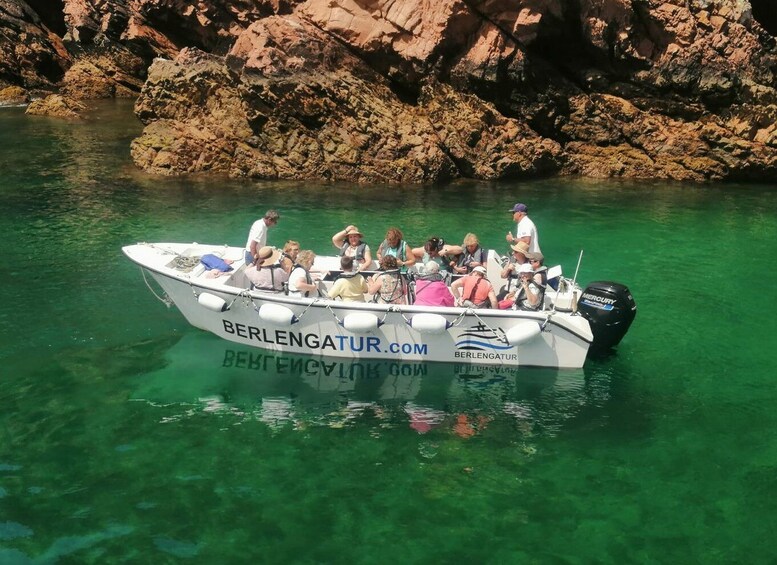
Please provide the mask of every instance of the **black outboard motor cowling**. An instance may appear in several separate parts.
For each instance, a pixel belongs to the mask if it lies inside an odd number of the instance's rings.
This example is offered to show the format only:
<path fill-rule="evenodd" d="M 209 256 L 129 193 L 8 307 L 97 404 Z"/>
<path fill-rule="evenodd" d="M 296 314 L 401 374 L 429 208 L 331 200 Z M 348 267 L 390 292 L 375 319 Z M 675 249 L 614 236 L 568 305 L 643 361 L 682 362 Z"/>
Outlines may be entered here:
<path fill-rule="evenodd" d="M 594 338 L 589 350 L 596 353 L 606 352 L 618 344 L 627 332 L 636 315 L 636 304 L 630 291 L 625 285 L 608 281 L 597 281 L 591 283 L 586 287 L 578 301 L 577 310 L 589 321 Z"/>

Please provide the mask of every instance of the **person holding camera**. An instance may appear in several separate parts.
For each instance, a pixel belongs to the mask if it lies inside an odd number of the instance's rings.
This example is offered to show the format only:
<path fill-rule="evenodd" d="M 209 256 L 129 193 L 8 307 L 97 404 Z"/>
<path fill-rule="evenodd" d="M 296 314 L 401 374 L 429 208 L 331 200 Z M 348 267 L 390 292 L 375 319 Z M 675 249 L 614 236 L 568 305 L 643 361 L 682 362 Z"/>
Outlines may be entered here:
<path fill-rule="evenodd" d="M 416 263 L 416 259 L 411 247 L 407 244 L 401 231 L 395 227 L 390 227 L 387 231 L 385 239 L 380 245 L 377 252 L 378 261 L 382 269 L 383 259 L 387 256 L 394 256 L 401 273 L 406 273 L 408 269 Z"/>
<path fill-rule="evenodd" d="M 463 247 L 452 245 L 447 245 L 444 239 L 439 237 L 434 236 L 429 238 L 423 247 L 413 248 L 412 251 L 416 259 L 420 264 L 418 268 L 419 273 L 424 274 L 429 270 L 426 267 L 430 261 L 436 263 L 443 272 L 450 272 L 456 263 L 457 256 L 463 252 Z"/>
<path fill-rule="evenodd" d="M 467 233 L 464 238 L 462 248 L 462 252 L 458 257 L 457 263 L 451 265 L 453 272 L 459 274 L 467 274 L 472 272 L 475 267 L 481 266 L 485 268 L 487 257 L 487 251 L 480 246 L 478 237 L 473 233 Z"/>
<path fill-rule="evenodd" d="M 511 246 L 512 254 L 508 257 L 500 274 L 502 279 L 507 279 L 507 284 L 503 290 L 498 294 L 498 299 L 501 300 L 510 292 L 515 290 L 519 277 L 518 270 L 520 266 L 529 262 L 527 258 L 528 250 L 528 244 L 524 242 L 520 241 Z"/>
<path fill-rule="evenodd" d="M 534 280 L 535 272 L 530 263 L 524 263 L 518 267 L 519 282 L 514 306 L 515 309 L 535 311 L 543 309 L 544 292 L 544 288 Z"/>

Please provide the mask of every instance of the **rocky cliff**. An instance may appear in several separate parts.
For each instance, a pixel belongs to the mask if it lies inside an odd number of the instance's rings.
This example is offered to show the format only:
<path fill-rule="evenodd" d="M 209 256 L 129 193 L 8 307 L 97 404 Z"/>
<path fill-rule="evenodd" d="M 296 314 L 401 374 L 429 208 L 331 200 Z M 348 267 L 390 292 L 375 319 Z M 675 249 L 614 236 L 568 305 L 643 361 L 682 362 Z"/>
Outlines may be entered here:
<path fill-rule="evenodd" d="M 146 127 L 131 149 L 137 165 L 159 175 L 219 171 L 238 177 L 331 179 L 367 182 L 427 182 L 459 177 L 484 179 L 523 178 L 554 174 L 688 180 L 773 179 L 777 168 L 777 48 L 774 37 L 777 25 L 770 0 L 627 0 L 310 0 L 306 1 L 62 0 L 53 3 L 0 0 L 0 87 L 14 85 L 32 89 L 59 88 L 65 96 L 88 97 L 133 95 L 141 89 L 135 111 Z"/>

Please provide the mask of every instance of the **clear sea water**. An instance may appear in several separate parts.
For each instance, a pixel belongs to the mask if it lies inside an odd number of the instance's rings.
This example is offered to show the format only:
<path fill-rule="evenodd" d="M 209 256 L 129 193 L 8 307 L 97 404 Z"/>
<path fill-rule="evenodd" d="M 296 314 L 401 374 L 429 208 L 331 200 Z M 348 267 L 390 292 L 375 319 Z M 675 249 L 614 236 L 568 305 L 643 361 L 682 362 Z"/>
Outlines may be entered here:
<path fill-rule="evenodd" d="M 24 116 L 22 108 L 0 108 L 0 235 L 3 257 L 0 290 L 0 563 L 777 563 L 777 519 L 777 325 L 773 311 L 777 301 L 777 185 L 707 185 L 559 180 L 513 183 L 460 182 L 443 186 L 365 186 L 147 177 L 132 166 L 127 145 L 140 129 L 128 103 L 110 102 L 82 124 Z M 390 225 L 399 225 L 414 245 L 435 234 L 456 243 L 473 230 L 486 246 L 504 249 L 504 233 L 513 226 L 508 208 L 519 201 L 529 204 L 547 259 L 573 274 L 580 249 L 585 250 L 578 280 L 613 280 L 628 284 L 638 304 L 637 320 L 613 357 L 588 362 L 581 371 L 497 370 L 441 364 L 345 363 L 303 356 L 279 356 L 237 346 L 195 329 L 148 293 L 138 269 L 122 257 L 120 246 L 138 241 L 197 241 L 243 245 L 249 225 L 269 207 L 281 210 L 281 223 L 269 233 L 274 245 L 293 237 L 318 253 L 331 253 L 330 235 L 353 221 L 375 246 Z"/>

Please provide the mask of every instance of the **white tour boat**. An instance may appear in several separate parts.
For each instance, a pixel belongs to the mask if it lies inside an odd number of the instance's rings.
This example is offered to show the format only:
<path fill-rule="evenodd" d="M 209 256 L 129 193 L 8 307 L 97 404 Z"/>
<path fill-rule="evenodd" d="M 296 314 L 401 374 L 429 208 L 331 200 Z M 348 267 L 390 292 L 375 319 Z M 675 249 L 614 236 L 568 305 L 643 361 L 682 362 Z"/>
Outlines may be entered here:
<path fill-rule="evenodd" d="M 377 359 L 564 368 L 581 368 L 590 351 L 605 351 L 620 343 L 636 313 L 636 306 L 628 288 L 617 283 L 606 282 L 591 283 L 584 291 L 572 281 L 559 276 L 559 290 L 546 289 L 544 310 L 535 311 L 479 309 L 459 307 L 443 307 L 351 302 L 327 299 L 326 294 L 340 268 L 339 256 L 317 256 L 311 270 L 327 276 L 319 282 L 319 296 L 307 298 L 290 297 L 284 293 L 254 290 L 245 276 L 244 248 L 192 243 L 139 243 L 122 248 L 125 255 L 140 267 L 147 285 L 154 292 L 145 275 L 148 271 L 168 296 L 160 299 L 174 303 L 192 325 L 231 341 L 274 351 L 362 359 Z M 231 260 L 232 271 L 216 278 L 198 259 L 208 254 Z M 497 291 L 503 283 L 498 255 L 490 250 L 486 275 Z"/>

